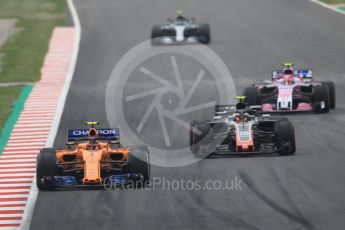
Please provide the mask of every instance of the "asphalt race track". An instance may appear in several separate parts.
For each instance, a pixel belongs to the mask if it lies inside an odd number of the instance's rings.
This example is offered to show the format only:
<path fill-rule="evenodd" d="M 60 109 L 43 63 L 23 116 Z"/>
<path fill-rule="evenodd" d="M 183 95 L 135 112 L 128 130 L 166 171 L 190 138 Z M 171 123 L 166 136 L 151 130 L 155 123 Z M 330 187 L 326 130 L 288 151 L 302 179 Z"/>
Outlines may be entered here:
<path fill-rule="evenodd" d="M 242 189 L 234 191 L 220 190 L 164 190 L 160 188 L 150 191 L 142 189 L 134 190 L 84 190 L 43 192 L 39 193 L 31 225 L 31 230 L 48 229 L 234 229 L 329 229 L 343 229 L 345 225 L 345 152 L 345 124 L 345 65 L 345 16 L 321 7 L 306 0 L 213 0 L 166 1 L 152 0 L 75 0 L 82 27 L 82 38 L 78 62 L 55 144 L 63 147 L 68 128 L 77 128 L 85 121 L 98 120 L 106 127 L 108 123 L 105 106 L 105 96 L 108 79 L 115 65 L 128 50 L 149 37 L 151 27 L 174 15 L 176 9 L 183 9 L 185 13 L 211 25 L 213 43 L 209 47 L 218 54 L 228 67 L 233 75 L 238 92 L 251 83 L 268 79 L 273 68 L 279 68 L 284 61 L 293 61 L 297 67 L 313 68 L 317 80 L 332 80 L 336 83 L 337 95 L 337 108 L 328 114 L 319 115 L 307 114 L 289 116 L 295 127 L 297 146 L 296 155 L 285 157 L 270 156 L 217 158 L 208 159 L 183 167 L 152 167 L 152 176 L 173 179 L 187 178 L 200 181 L 242 179 Z M 129 83 L 128 89 L 138 92 L 149 85 L 146 77 Z M 173 124 L 169 124 L 173 134 L 171 138 L 173 144 L 184 147 L 186 143 Z M 159 72 L 171 68 L 163 60 L 152 60 L 147 65 Z M 147 141 L 160 148 L 163 141 L 155 136 L 155 132 L 148 133 Z M 205 79 L 204 96 L 218 99 L 216 95 Z M 128 121 L 136 124 L 138 113 L 126 111 Z M 148 123 L 146 128 L 156 131 L 157 127 L 154 116 Z M 192 72 L 185 76 L 187 85 L 192 83 L 196 75 Z M 188 66 L 188 60 L 178 59 L 179 64 Z M 202 97 L 194 97 L 193 103 L 198 104 Z M 145 109 L 149 102 L 143 101 L 142 105 Z"/>

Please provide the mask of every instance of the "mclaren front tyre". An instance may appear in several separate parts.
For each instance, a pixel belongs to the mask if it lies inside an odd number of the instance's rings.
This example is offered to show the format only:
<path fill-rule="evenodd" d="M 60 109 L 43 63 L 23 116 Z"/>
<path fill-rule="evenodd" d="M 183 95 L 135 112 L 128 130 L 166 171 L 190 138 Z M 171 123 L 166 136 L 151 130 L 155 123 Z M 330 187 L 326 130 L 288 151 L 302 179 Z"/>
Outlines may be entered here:
<path fill-rule="evenodd" d="M 45 148 L 40 151 L 40 153 L 37 158 L 36 180 L 36 184 L 39 190 L 53 190 L 57 187 L 54 184 L 54 177 L 57 176 L 57 160 L 56 153 L 55 149 L 51 148 Z"/>

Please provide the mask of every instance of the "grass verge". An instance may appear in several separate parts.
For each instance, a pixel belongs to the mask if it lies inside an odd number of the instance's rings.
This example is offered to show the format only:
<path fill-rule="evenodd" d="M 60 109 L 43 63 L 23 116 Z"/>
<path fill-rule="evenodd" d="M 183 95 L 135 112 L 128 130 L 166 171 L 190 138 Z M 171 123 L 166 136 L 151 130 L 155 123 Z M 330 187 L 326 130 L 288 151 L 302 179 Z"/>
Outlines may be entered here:
<path fill-rule="evenodd" d="M 0 73 L 0 82 L 19 82 L 17 81 L 33 82 L 39 80 L 40 74 L 40 69 L 43 63 L 44 57 L 47 51 L 48 45 L 53 28 L 57 26 L 66 25 L 67 19 L 67 5 L 66 0 L 1 0 L 0 14 L 0 18 L 13 19 L 17 19 L 16 26 L 17 32 L 9 38 L 5 45 L 0 49 L 0 53 L 4 53 L 4 57 L 2 60 L 2 70 Z"/>
<path fill-rule="evenodd" d="M 1 125 L 2 124 L 4 123 L 3 127 L 1 127 L 0 140 L 0 154 L 1 154 L 9 139 L 12 131 L 24 107 L 25 102 L 30 93 L 32 89 L 32 85 L 26 85 L 28 86 L 20 87 L 8 87 L 4 90 L 6 94 L 4 94 L 0 93 L 0 99 L 6 99 L 4 100 L 0 100 L 0 102 L 5 103 L 3 102 L 8 103 L 9 101 L 13 101 L 11 105 L 7 104 L 6 108 L 7 107 L 12 107 L 11 111 L 7 111 L 7 114 L 0 113 L 2 121 Z M 15 102 L 13 102 L 17 93 L 19 93 L 19 97 L 17 98 Z"/>
<path fill-rule="evenodd" d="M 0 90 L 0 130 L 2 130 L 4 124 L 7 118 L 10 114 L 12 110 L 14 104 L 17 98 L 21 91 L 21 88 L 23 87 L 17 86 L 15 87 L 1 87 Z"/>
<path fill-rule="evenodd" d="M 322 2 L 329 4 L 345 4 L 345 0 L 322 0 Z"/>
<path fill-rule="evenodd" d="M 40 70 L 43 63 L 53 29 L 57 26 L 62 26 L 66 25 L 68 18 L 67 4 L 66 0 L 1 0 L 0 7 L 0 19 L 16 19 L 16 31 L 6 42 L 4 46 L 0 48 L 0 53 L 3 57 L 1 61 L 0 82 L 34 82 L 40 79 Z M 13 104 L 20 94 L 22 87 L 0 87 L 0 130 L 5 131 L 4 125 L 13 108 Z"/>

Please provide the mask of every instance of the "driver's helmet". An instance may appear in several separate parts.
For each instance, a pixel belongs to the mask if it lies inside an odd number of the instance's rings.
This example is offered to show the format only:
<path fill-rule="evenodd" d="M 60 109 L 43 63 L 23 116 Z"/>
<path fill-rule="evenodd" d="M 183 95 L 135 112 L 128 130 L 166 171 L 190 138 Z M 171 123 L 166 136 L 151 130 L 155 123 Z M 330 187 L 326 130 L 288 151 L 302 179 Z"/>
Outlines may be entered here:
<path fill-rule="evenodd" d="M 293 68 L 294 64 L 292 63 L 285 63 L 283 64 L 284 68 L 283 71 L 283 75 L 292 75 L 294 74 L 294 70 Z"/>
<path fill-rule="evenodd" d="M 183 15 L 183 11 L 181 10 L 177 10 L 176 12 L 177 16 L 177 19 L 184 19 Z"/>
<path fill-rule="evenodd" d="M 283 71 L 283 75 L 293 75 L 294 74 L 294 70 L 291 68 L 285 68 Z"/>

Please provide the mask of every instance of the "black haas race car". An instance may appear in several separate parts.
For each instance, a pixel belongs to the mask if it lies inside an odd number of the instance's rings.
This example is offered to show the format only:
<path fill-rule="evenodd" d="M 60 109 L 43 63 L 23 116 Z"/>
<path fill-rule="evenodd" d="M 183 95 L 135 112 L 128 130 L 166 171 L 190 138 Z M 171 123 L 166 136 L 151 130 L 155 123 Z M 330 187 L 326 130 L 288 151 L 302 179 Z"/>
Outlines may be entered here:
<path fill-rule="evenodd" d="M 197 24 L 194 18 L 187 18 L 182 15 L 182 11 L 177 11 L 177 18 L 168 18 L 166 24 L 160 25 L 156 25 L 152 28 L 151 37 L 151 41 L 153 45 L 184 44 L 193 44 L 198 43 L 205 44 L 209 44 L 211 40 L 210 28 L 209 24 Z"/>
<path fill-rule="evenodd" d="M 255 154 L 270 154 L 277 153 L 280 155 L 292 155 L 296 152 L 294 129 L 292 123 L 286 117 L 274 118 L 267 114 L 262 114 L 260 106 L 249 106 L 243 102 L 246 97 L 235 97 L 240 101 L 236 106 L 226 105 L 216 105 L 215 110 L 216 114 L 212 121 L 192 121 L 190 128 L 190 147 L 195 156 L 202 158 L 210 156 L 214 154 L 238 154 L 242 155 Z"/>
<path fill-rule="evenodd" d="M 336 92 L 334 83 L 330 81 L 320 82 L 313 80 L 312 70 L 309 69 L 297 70 L 292 69 L 293 63 L 284 63 L 284 70 L 277 70 L 272 72 L 272 79 L 263 83 L 255 84 L 245 89 L 243 93 L 246 97 L 246 102 L 252 105 L 261 105 L 262 111 L 271 113 L 276 112 L 282 113 L 289 112 L 307 112 L 326 113 L 335 108 L 336 104 Z"/>

